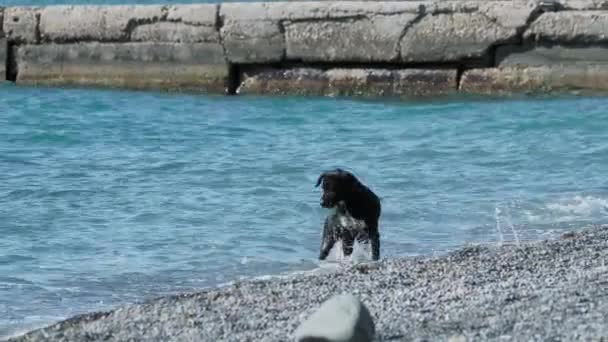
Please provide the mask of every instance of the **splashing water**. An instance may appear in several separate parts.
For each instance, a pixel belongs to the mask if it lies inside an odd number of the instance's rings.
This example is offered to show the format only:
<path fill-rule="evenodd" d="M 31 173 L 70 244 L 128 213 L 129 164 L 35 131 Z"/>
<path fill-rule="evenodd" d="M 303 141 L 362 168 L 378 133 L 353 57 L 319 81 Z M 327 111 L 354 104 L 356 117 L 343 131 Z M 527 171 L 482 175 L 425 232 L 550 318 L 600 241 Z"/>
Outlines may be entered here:
<path fill-rule="evenodd" d="M 503 224 L 507 226 L 504 228 L 510 229 L 513 236 L 513 240 L 518 247 L 520 244 L 520 240 L 515 226 L 512 221 L 510 210 L 508 206 L 505 206 L 504 213 L 498 205 L 495 208 L 495 222 L 496 229 L 498 233 L 499 239 L 499 245 L 504 244 L 505 238 L 503 232 Z M 504 223 L 501 222 L 501 214 L 504 219 Z"/>
<path fill-rule="evenodd" d="M 500 215 L 501 211 L 499 207 L 497 207 L 499 206 L 495 207 L 495 213 L 496 229 L 498 233 L 499 239 L 499 244 L 502 245 L 504 241 L 504 237 L 502 233 L 500 222 Z"/>
<path fill-rule="evenodd" d="M 343 244 L 342 240 L 338 240 L 330 251 L 325 261 L 330 262 L 346 265 L 350 264 L 354 264 L 371 261 L 371 248 L 369 243 L 361 243 L 355 240 L 353 247 L 353 251 L 350 256 L 345 256 L 343 252 Z"/>
<path fill-rule="evenodd" d="M 562 198 L 548 202 L 540 208 L 526 211 L 526 218 L 530 223 L 561 222 L 561 223 L 574 222 L 591 219 L 601 222 L 608 217 L 608 199 L 599 196 L 583 195 L 575 195 L 573 196 L 566 196 Z"/>

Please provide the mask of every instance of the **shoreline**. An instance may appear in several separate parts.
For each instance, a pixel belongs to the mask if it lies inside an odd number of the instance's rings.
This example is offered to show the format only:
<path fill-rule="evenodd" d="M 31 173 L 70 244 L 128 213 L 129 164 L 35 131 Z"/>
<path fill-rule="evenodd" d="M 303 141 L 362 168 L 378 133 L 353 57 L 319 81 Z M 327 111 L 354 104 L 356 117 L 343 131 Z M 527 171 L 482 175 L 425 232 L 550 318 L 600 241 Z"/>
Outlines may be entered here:
<path fill-rule="evenodd" d="M 369 308 L 377 327 L 376 341 L 407 340 L 451 340 L 556 339 L 575 340 L 608 337 L 608 328 L 603 319 L 608 313 L 608 225 L 586 227 L 566 233 L 557 238 L 514 245 L 492 246 L 478 245 L 465 247 L 441 256 L 407 257 L 357 265 L 326 274 L 298 274 L 270 276 L 266 279 L 240 281 L 191 293 L 156 298 L 137 304 L 124 305 L 109 311 L 84 314 L 8 339 L 12 341 L 173 340 L 252 340 L 265 341 L 288 340 L 299 324 L 330 296 L 345 292 L 353 293 Z"/>

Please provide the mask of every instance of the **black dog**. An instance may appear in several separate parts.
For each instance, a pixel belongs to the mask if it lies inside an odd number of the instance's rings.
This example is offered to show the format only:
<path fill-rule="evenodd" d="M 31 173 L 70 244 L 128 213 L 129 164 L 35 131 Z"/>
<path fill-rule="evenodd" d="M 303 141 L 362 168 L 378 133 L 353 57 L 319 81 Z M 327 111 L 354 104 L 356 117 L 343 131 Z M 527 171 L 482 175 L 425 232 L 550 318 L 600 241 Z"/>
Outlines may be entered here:
<path fill-rule="evenodd" d="M 352 252 L 355 239 L 360 242 L 371 241 L 372 255 L 372 260 L 378 260 L 380 256 L 380 237 L 378 227 L 378 223 L 381 212 L 380 200 L 370 189 L 363 184 L 350 172 L 339 169 L 322 173 L 319 177 L 316 186 L 317 187 L 322 183 L 323 194 L 321 200 L 321 206 L 325 208 L 335 208 L 335 213 L 329 215 L 325 221 L 319 259 L 324 260 L 335 243 L 338 239 L 342 239 L 343 251 L 344 255 L 349 256 Z"/>

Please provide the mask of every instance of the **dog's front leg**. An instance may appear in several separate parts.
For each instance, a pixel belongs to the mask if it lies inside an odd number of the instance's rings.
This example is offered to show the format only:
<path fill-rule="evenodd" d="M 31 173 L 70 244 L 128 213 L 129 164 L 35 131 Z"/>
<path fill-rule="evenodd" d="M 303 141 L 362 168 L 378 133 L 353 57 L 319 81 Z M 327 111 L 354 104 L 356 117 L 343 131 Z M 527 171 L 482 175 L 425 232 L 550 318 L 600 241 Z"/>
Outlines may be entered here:
<path fill-rule="evenodd" d="M 376 261 L 379 260 L 380 254 L 380 236 L 378 231 L 376 230 L 377 231 L 371 233 L 370 235 L 372 254 L 372 260 Z"/>
<path fill-rule="evenodd" d="M 320 251 L 319 258 L 321 260 L 325 260 L 335 243 L 335 235 L 331 226 L 329 218 L 325 220 Z"/>

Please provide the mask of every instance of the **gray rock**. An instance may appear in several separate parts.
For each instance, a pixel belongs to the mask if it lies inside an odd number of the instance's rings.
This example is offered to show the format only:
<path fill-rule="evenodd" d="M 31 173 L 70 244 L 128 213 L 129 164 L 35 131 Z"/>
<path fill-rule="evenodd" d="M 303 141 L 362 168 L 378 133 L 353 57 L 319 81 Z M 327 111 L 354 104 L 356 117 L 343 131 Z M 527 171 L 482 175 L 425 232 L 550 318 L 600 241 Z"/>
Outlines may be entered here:
<path fill-rule="evenodd" d="M 234 63 L 251 63 L 274 62 L 282 60 L 285 50 L 285 44 L 284 37 L 277 22 L 269 21 L 234 21 L 230 20 L 225 22 L 221 30 L 222 40 L 228 60 Z"/>
<path fill-rule="evenodd" d="M 564 92 L 573 91 L 578 93 L 604 91 L 608 91 L 608 67 L 604 65 L 582 64 L 584 65 L 562 65 L 527 67 L 507 67 L 469 70 L 464 73 L 461 81 L 460 90 L 467 93 L 486 94 L 533 93 L 556 92 Z"/>
<path fill-rule="evenodd" d="M 351 294 L 340 294 L 332 297 L 325 302 L 296 329 L 295 334 L 295 339 L 300 342 L 324 341 L 331 342 L 368 342 L 373 340 L 375 332 L 375 328 L 373 320 L 366 306 L 356 297 Z"/>
<path fill-rule="evenodd" d="M 157 5 L 122 5 L 118 6 L 52 6 L 44 7 L 40 16 L 40 33 L 43 41 L 53 42 L 96 41 L 100 42 L 125 41 L 129 39 L 131 26 L 139 22 L 151 22 L 158 21 L 166 15 L 163 6 Z"/>
<path fill-rule="evenodd" d="M 515 46 L 502 46 L 496 49 L 496 62 L 499 67 L 514 66 L 546 66 L 555 65 L 596 64 L 608 64 L 608 48 L 600 46 L 578 46 L 574 47 L 562 46 L 524 46 L 519 45 Z"/>
<path fill-rule="evenodd" d="M 4 13 L 3 26 L 3 30 L 9 41 L 17 43 L 38 43 L 37 29 L 38 25 L 38 18 L 40 11 L 40 7 L 6 7 Z"/>
<path fill-rule="evenodd" d="M 56 85 L 90 85 L 139 89 L 184 90 L 217 93 L 224 93 L 228 78 L 228 68 L 223 59 L 223 52 L 220 44 L 210 43 L 182 44 L 160 43 L 81 43 L 77 44 L 60 44 L 28 45 L 18 46 L 16 60 L 18 68 L 17 83 Z"/>
<path fill-rule="evenodd" d="M 304 21 L 285 24 L 285 29 L 287 53 L 287 58 L 306 61 L 345 62 L 359 62 L 382 61 L 387 62 L 396 60 L 399 55 L 399 41 L 405 28 L 417 18 L 419 14 L 405 13 L 395 15 L 375 16 L 371 18 L 353 19 L 345 21 Z"/>
<path fill-rule="evenodd" d="M 219 43 L 219 35 L 215 28 L 210 26 L 197 26 L 186 24 L 179 22 L 156 22 L 158 23 L 147 24 L 136 26 L 131 35 L 131 41 L 156 42 L 198 43 L 201 42 L 212 42 Z"/>
<path fill-rule="evenodd" d="M 532 23 L 528 30 L 525 31 L 524 38 L 528 40 L 547 42 L 553 42 L 561 44 L 570 44 L 574 43 L 585 44 L 601 43 L 608 42 L 608 11 L 567 11 L 565 12 L 557 12 L 545 13 Z"/>

